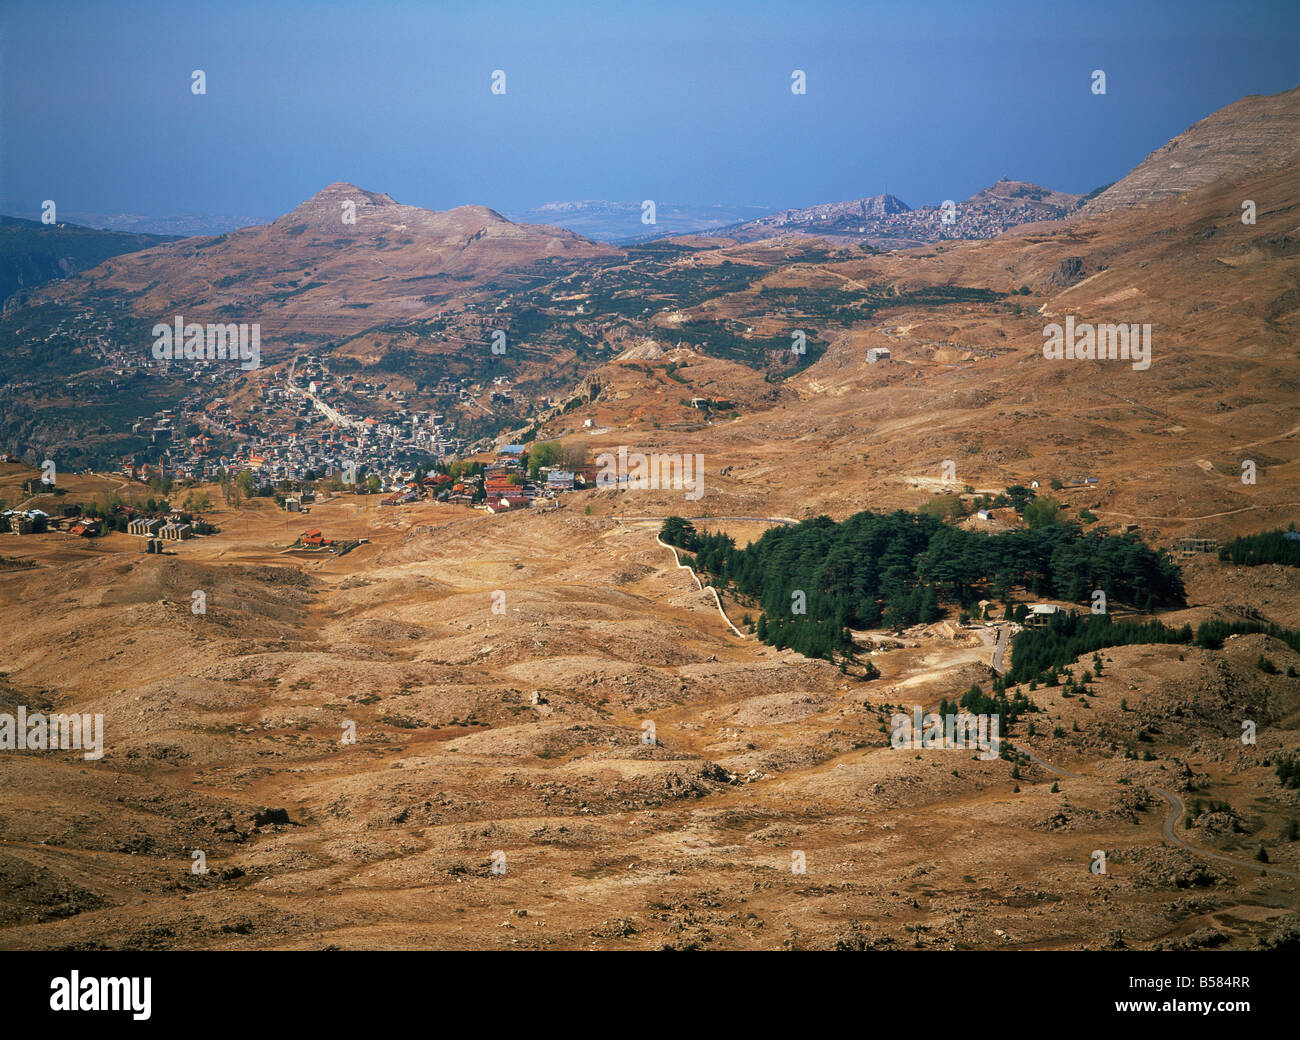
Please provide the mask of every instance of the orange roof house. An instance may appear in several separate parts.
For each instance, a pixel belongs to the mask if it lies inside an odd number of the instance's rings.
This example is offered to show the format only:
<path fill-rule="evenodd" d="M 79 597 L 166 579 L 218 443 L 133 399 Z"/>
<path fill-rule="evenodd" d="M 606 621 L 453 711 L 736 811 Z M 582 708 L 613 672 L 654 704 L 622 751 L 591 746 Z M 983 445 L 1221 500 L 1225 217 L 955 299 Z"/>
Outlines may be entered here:
<path fill-rule="evenodd" d="M 325 547 L 333 544 L 332 540 L 323 537 L 321 529 L 314 528 L 306 532 L 300 537 L 300 541 L 306 546 L 319 547 Z"/>

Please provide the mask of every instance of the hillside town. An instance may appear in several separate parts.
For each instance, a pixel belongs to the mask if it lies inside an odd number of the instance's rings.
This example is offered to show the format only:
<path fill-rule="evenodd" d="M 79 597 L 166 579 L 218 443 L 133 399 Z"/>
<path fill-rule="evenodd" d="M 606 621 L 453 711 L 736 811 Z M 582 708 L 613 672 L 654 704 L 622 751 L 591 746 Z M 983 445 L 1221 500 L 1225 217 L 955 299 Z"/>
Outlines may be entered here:
<path fill-rule="evenodd" d="M 466 446 L 443 413 L 407 408 L 403 392 L 347 375 L 333 376 L 325 359 L 310 355 L 296 358 L 285 374 L 269 371 L 254 383 L 255 400 L 236 408 L 229 397 L 188 396 L 176 407 L 138 418 L 131 432 L 148 437 L 158 451 L 123 457 L 122 472 L 135 480 L 161 474 L 173 479 L 210 480 L 222 473 L 250 469 L 261 483 L 337 478 L 352 483 L 358 474 L 377 474 L 385 485 L 412 471 L 414 460 L 443 461 L 463 452 Z M 374 401 L 383 418 L 349 411 L 344 399 Z M 473 390 L 466 380 L 448 381 L 437 392 L 452 396 L 469 395 Z"/>

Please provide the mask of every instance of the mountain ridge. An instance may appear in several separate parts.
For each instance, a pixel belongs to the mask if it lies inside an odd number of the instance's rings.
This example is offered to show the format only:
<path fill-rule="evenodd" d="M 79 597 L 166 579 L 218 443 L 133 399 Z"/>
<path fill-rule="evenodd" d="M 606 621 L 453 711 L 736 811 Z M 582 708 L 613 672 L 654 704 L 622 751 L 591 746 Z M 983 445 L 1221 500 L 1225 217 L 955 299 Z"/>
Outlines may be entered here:
<path fill-rule="evenodd" d="M 254 314 L 263 326 L 263 339 L 289 335 L 335 338 L 390 322 L 434 317 L 458 298 L 463 306 L 487 287 L 519 282 L 542 261 L 561 264 L 619 254 L 614 248 L 550 226 L 513 223 L 489 207 L 470 205 L 438 212 L 400 203 L 388 196 L 343 181 L 331 183 L 271 223 L 166 244 L 108 261 L 74 278 L 34 291 L 27 303 L 70 303 L 108 292 L 126 301 L 132 312 L 145 318 L 183 311 L 196 317 Z"/>
<path fill-rule="evenodd" d="M 1300 159 L 1300 86 L 1274 95 L 1248 95 L 1206 116 L 1152 152 L 1126 175 L 1080 208 L 1085 215 L 1146 204 L 1201 188 L 1229 176 L 1237 176 L 1271 165 L 1295 163 Z"/>
<path fill-rule="evenodd" d="M 912 207 L 889 192 L 857 199 L 785 210 L 751 221 L 714 230 L 710 235 L 745 242 L 781 234 L 808 235 L 843 241 L 854 241 L 885 249 L 907 248 L 948 239 L 992 238 L 1018 225 L 1062 218 L 1074 210 L 1082 196 L 1060 192 L 1026 182 L 1003 178 L 945 211 L 944 204 Z"/>

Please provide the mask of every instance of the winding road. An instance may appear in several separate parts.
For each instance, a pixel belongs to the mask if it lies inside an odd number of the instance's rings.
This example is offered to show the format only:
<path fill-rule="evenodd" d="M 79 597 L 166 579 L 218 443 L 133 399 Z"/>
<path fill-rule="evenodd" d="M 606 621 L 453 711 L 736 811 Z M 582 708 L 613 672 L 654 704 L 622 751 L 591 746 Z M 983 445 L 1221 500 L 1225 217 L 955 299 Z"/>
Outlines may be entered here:
<path fill-rule="evenodd" d="M 712 586 L 704 586 L 693 568 L 686 564 L 681 563 L 676 548 L 664 542 L 656 535 L 656 542 L 661 546 L 668 549 L 672 552 L 675 563 L 678 569 L 686 569 L 693 579 L 699 590 L 712 593 L 717 608 L 723 620 L 734 633 L 742 639 L 748 639 L 747 635 L 740 630 L 731 622 L 722 605 L 717 589 Z"/>
<path fill-rule="evenodd" d="M 1244 859 L 1210 851 L 1191 844 L 1177 833 L 1176 826 L 1185 813 L 1185 806 L 1178 795 L 1160 788 L 1148 787 L 1150 791 L 1158 795 L 1168 804 L 1170 811 L 1163 822 L 1163 834 L 1167 840 L 1197 856 L 1216 861 L 1241 869 L 1262 871 L 1300 881 L 1300 873 L 1266 863 Z M 656 543 L 671 551 L 678 569 L 687 569 L 700 589 L 712 592 L 720 615 L 733 632 L 743 639 L 747 637 L 728 618 L 715 588 L 702 584 L 692 568 L 681 562 L 676 549 L 656 536 Z M 1012 748 L 1049 772 L 1072 779 L 1081 779 L 1084 775 L 1047 762 L 1027 747 L 1007 740 Z M 1000 674 L 1005 672 L 1003 661 L 1011 629 L 1010 625 L 999 626 L 992 658 L 992 669 Z M 789 522 L 786 518 L 719 518 L 712 519 L 751 520 L 767 521 L 776 523 Z M 657 517 L 629 518 L 617 519 L 642 521 L 663 519 Z"/>
<path fill-rule="evenodd" d="M 1006 669 L 1003 665 L 1003 658 L 1007 645 L 1010 629 L 1010 625 L 1004 625 L 999 627 L 991 664 L 991 669 L 1000 674 L 1005 673 Z"/>
<path fill-rule="evenodd" d="M 1265 871 L 1294 879 L 1300 880 L 1300 873 L 1257 861 L 1248 861 L 1218 853 L 1208 851 L 1188 843 L 1177 834 L 1176 825 L 1185 812 L 1185 807 L 1181 799 L 1175 794 L 1159 788 L 1151 787 L 1148 789 L 1159 795 L 1169 804 L 1171 811 L 1164 821 L 1163 828 L 1164 836 L 1175 844 L 1201 857 L 1220 861 L 1238 867 Z"/>
<path fill-rule="evenodd" d="M 1248 860 L 1213 852 L 1191 844 L 1178 835 L 1175 827 L 1185 812 L 1184 804 L 1177 794 L 1155 787 L 1147 787 L 1150 791 L 1161 796 L 1170 807 L 1170 811 L 1163 822 L 1163 836 L 1176 845 L 1200 857 L 1218 861 L 1241 869 L 1258 870 L 1299 880 L 1300 874 L 1271 864 Z M 1032 761 L 1049 771 L 1068 778 L 1082 778 L 1082 774 L 1075 773 L 1047 762 L 1022 745 L 1007 741 L 1013 749 L 1025 755 Z"/>

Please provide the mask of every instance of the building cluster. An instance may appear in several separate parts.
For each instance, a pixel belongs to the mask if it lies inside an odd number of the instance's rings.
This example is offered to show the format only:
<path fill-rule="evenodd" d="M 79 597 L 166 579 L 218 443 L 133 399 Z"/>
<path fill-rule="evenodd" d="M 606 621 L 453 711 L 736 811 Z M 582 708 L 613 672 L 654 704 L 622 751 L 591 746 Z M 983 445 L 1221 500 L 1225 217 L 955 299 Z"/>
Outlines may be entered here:
<path fill-rule="evenodd" d="M 334 544 L 333 540 L 324 536 L 320 528 L 312 528 L 302 533 L 299 539 L 300 543 L 305 546 L 311 548 L 328 548 Z"/>
<path fill-rule="evenodd" d="M 357 473 L 378 474 L 385 487 L 397 484 L 403 473 L 410 474 L 414 458 L 443 460 L 463 451 L 465 446 L 443 413 L 408 409 L 402 392 L 348 375 L 333 377 L 324 359 L 310 355 L 296 359 L 286 374 L 266 372 L 257 383 L 258 399 L 237 414 L 226 397 L 197 394 L 186 397 L 177 410 L 165 409 L 136 421 L 132 433 L 149 438 L 148 462 L 135 455 L 122 459 L 122 471 L 129 477 L 146 481 L 155 475 L 184 480 L 212 480 L 222 473 L 250 470 L 264 483 L 336 476 L 349 481 Z M 343 400 L 371 400 L 382 407 L 382 416 L 352 414 Z M 436 392 L 457 398 L 477 389 L 461 381 L 444 380 Z"/>
<path fill-rule="evenodd" d="M 48 529 L 49 517 L 45 512 L 39 509 L 22 510 L 14 509 L 6 509 L 0 515 L 0 520 L 3 520 L 3 528 L 16 535 L 28 535 L 42 532 Z"/>
<path fill-rule="evenodd" d="M 181 520 L 179 514 L 174 514 L 165 520 L 152 517 L 141 517 L 131 520 L 128 524 L 128 534 L 160 539 L 164 541 L 182 541 L 193 537 L 193 526 Z"/>
<path fill-rule="evenodd" d="M 0 513 L 3 523 L 0 527 L 16 535 L 27 535 L 51 532 L 61 532 L 76 537 L 95 538 L 112 529 L 112 519 L 106 522 L 102 517 L 85 515 L 76 507 L 67 507 L 69 511 L 62 514 L 49 514 L 38 508 L 24 510 L 8 509 Z M 135 510 L 128 508 L 125 512 L 127 519 L 126 530 L 128 534 L 164 541 L 183 541 L 194 537 L 195 525 L 203 522 L 201 518 L 173 511 L 162 517 L 136 514 Z"/>
<path fill-rule="evenodd" d="M 0 531 L 5 531 L 19 536 L 44 533 L 48 531 L 63 531 L 77 536 L 94 537 L 101 533 L 101 522 L 98 518 L 78 515 L 76 507 L 65 507 L 64 514 L 52 515 L 38 507 L 5 509 L 0 514 Z M 41 477 L 22 481 L 22 491 L 29 496 L 54 495 L 59 493 L 56 484 Z"/>
<path fill-rule="evenodd" d="M 899 236 L 923 239 L 989 239 L 997 237 L 1013 227 L 1049 218 L 1053 211 L 1030 199 L 1013 201 L 1002 199 L 995 205 L 965 202 L 957 204 L 951 215 L 951 222 L 945 222 L 943 207 L 928 206 L 902 213 L 892 214 L 880 220 L 878 229 Z"/>
<path fill-rule="evenodd" d="M 932 241 L 947 239 L 987 239 L 996 237 L 1013 227 L 1065 215 L 1066 205 L 1028 193 L 1019 198 L 1002 195 L 992 198 L 969 199 L 949 206 L 929 205 L 913 209 L 889 196 L 845 202 L 823 204 L 802 209 L 787 210 L 756 219 L 751 225 L 771 229 L 778 233 L 783 229 L 847 235 Z"/>
<path fill-rule="evenodd" d="M 500 513 L 529 508 L 539 504 L 554 504 L 559 494 L 593 486 L 594 472 L 580 473 L 560 467 L 540 467 L 535 477 L 530 475 L 524 461 L 526 449 L 522 444 L 508 444 L 497 449 L 494 459 L 479 472 L 464 472 L 455 477 L 433 472 L 417 481 L 414 477 L 387 488 L 380 506 L 398 506 L 423 499 L 431 499 L 460 505 L 480 507 L 491 513 Z"/>

